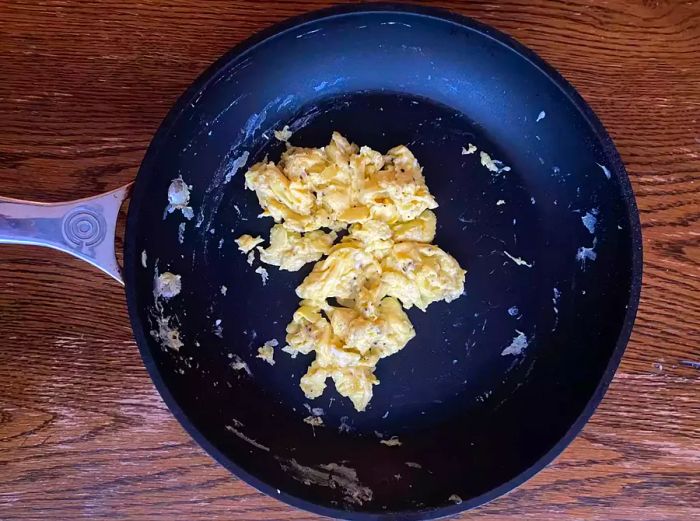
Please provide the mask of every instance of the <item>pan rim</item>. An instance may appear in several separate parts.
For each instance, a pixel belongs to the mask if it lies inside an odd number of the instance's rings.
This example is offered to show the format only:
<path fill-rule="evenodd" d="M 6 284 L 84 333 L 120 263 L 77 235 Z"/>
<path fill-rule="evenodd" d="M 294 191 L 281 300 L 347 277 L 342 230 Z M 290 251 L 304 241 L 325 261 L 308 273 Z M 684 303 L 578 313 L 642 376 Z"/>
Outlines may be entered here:
<path fill-rule="evenodd" d="M 468 17 L 439 8 L 397 3 L 375 3 L 369 4 L 334 6 L 293 17 L 266 28 L 236 45 L 203 71 L 173 105 L 157 130 L 145 154 L 137 175 L 128 212 L 124 245 L 124 275 L 127 303 L 131 326 L 144 364 L 157 390 L 173 415 L 185 430 L 211 457 L 234 475 L 265 494 L 300 509 L 333 518 L 357 521 L 426 521 L 454 515 L 487 503 L 519 487 L 551 463 L 576 437 L 594 413 L 604 396 L 618 367 L 630 338 L 638 307 L 642 284 L 643 255 L 641 225 L 635 198 L 627 172 L 612 139 L 590 106 L 566 79 L 533 51 L 506 34 Z M 384 14 L 388 13 L 407 14 L 430 18 L 456 25 L 462 29 L 482 35 L 507 48 L 539 70 L 564 94 L 581 115 L 597 138 L 612 173 L 619 181 L 629 221 L 632 245 L 630 291 L 627 309 L 613 352 L 595 390 L 573 424 L 559 440 L 531 466 L 496 488 L 458 504 L 422 510 L 389 512 L 358 512 L 326 507 L 278 490 L 246 471 L 216 448 L 193 424 L 168 389 L 153 357 L 137 309 L 137 294 L 134 284 L 136 270 L 140 262 L 133 240 L 129 240 L 138 226 L 138 209 L 148 197 L 143 180 L 154 164 L 158 149 L 191 100 L 223 71 L 228 64 L 268 40 L 317 21 L 355 14 Z"/>

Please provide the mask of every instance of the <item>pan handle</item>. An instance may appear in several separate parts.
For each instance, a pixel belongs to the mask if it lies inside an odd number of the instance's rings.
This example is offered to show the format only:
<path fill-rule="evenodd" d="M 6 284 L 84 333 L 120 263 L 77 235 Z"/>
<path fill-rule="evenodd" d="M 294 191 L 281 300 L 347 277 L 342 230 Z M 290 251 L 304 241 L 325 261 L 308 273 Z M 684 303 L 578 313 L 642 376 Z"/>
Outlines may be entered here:
<path fill-rule="evenodd" d="M 95 266 L 123 284 L 121 269 L 117 262 L 114 249 L 117 218 L 122 203 L 130 195 L 131 183 L 113 191 L 93 197 L 66 202 L 47 204 L 0 197 L 0 244 L 18 244 L 41 245 L 69 253 Z"/>

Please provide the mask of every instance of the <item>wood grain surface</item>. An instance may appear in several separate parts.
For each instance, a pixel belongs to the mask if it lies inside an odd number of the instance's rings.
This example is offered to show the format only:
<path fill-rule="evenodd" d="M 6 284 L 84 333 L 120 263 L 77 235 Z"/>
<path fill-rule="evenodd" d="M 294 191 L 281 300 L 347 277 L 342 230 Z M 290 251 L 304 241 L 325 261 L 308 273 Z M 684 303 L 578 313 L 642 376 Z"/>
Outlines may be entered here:
<path fill-rule="evenodd" d="M 516 37 L 554 65 L 588 100 L 614 138 L 632 179 L 643 224 L 645 256 L 642 301 L 632 339 L 608 394 L 580 437 L 550 466 L 518 490 L 462 517 L 472 519 L 700 520 L 700 369 L 692 364 L 700 361 L 700 4 L 692 1 L 551 1 L 507 0 L 500 2 L 430 2 L 474 17 Z M 123 289 L 104 275 L 63 254 L 32 247 L 1 246 L 0 261 L 0 520 L 53 519 L 311 520 L 319 518 L 272 500 L 232 477 L 190 439 L 164 406 L 142 365 L 128 323 Z M 0 0 L 0 195 L 52 202 L 98 194 L 132 180 L 151 137 L 176 96 L 214 59 L 252 33 L 284 18 L 327 5 L 325 1 L 258 2 L 193 0 L 121 2 L 110 0 L 20 2 Z"/>

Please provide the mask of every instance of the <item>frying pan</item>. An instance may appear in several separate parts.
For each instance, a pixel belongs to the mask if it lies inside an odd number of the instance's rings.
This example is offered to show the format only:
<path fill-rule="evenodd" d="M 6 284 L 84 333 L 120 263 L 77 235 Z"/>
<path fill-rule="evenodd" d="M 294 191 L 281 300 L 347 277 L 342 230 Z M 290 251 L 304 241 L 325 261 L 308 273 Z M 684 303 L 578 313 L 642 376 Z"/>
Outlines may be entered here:
<path fill-rule="evenodd" d="M 124 283 L 132 326 L 143 360 L 163 399 L 182 425 L 216 460 L 253 486 L 292 505 L 332 517 L 357 520 L 421 520 L 456 514 L 510 491 L 548 464 L 574 438 L 600 402 L 618 364 L 631 331 L 640 292 L 642 254 L 639 218 L 627 176 L 614 145 L 597 118 L 571 85 L 532 52 L 503 34 L 464 17 L 424 7 L 385 4 L 333 8 L 284 22 L 240 44 L 205 71 L 172 107 L 148 149 L 131 192 L 121 270 L 115 261 L 113 243 L 116 214 L 129 189 L 70 203 L 42 205 L 4 199 L 0 204 L 0 241 L 46 244 L 82 257 Z M 267 235 L 270 220 L 256 218 L 260 210 L 254 194 L 244 190 L 242 171 L 266 156 L 277 160 L 284 147 L 272 134 L 286 124 L 291 128 L 293 145 L 323 147 L 336 129 L 355 142 L 382 151 L 406 143 L 423 165 L 428 186 L 439 203 L 436 242 L 468 269 L 465 293 L 457 300 L 407 312 L 418 334 L 402 352 L 380 363 L 376 373 L 381 381 L 366 412 L 357 414 L 349 401 L 330 389 L 320 398 L 309 402 L 297 385 L 311 359 L 278 354 L 274 368 L 254 356 L 266 340 L 284 341 L 285 327 L 298 303 L 294 290 L 311 268 L 290 274 L 270 267 L 266 285 L 232 242 L 241 233 Z M 191 186 L 192 219 L 166 210 L 168 186 L 179 175 Z M 167 271 L 182 275 L 182 294 L 165 301 L 154 296 L 154 276 Z M 470 142 L 511 169 L 493 173 L 480 164 L 479 155 L 461 153 Z M 322 415 L 323 427 L 313 427 L 302 420 L 311 414 Z M 401 446 L 380 444 L 395 435 Z"/>

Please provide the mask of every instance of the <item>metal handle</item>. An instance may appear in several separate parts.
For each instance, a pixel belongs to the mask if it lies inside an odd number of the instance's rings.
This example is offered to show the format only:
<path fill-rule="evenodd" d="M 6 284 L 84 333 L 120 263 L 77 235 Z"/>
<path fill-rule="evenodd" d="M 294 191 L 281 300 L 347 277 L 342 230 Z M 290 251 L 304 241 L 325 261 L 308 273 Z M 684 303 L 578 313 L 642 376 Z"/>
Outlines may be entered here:
<path fill-rule="evenodd" d="M 25 244 L 45 246 L 69 253 L 95 266 L 123 284 L 120 268 L 116 259 L 114 247 L 117 217 L 121 206 L 130 193 L 131 184 L 98 196 L 73 201 L 47 204 L 0 197 L 0 244 Z"/>

